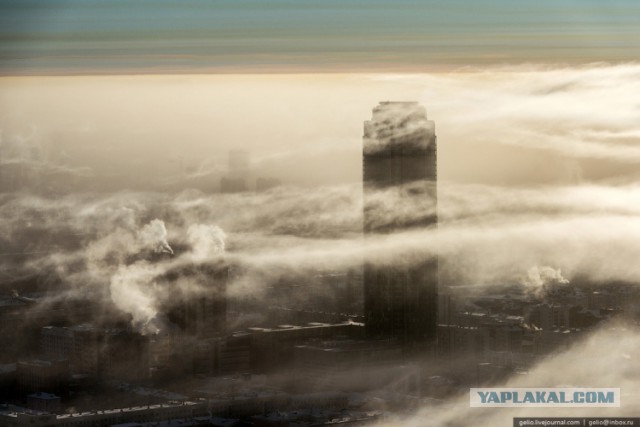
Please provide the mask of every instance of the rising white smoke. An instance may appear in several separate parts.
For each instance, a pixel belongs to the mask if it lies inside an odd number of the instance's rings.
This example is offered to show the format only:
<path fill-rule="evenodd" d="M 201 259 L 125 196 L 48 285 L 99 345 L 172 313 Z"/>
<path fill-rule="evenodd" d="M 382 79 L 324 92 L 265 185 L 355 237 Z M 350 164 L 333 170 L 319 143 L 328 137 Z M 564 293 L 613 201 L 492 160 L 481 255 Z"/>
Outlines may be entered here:
<path fill-rule="evenodd" d="M 167 241 L 167 231 L 164 222 L 158 219 L 154 219 L 148 224 L 143 227 L 138 236 L 141 242 L 144 247 L 152 250 L 157 253 L 163 253 L 174 254 L 173 250 L 169 245 Z"/>
<path fill-rule="evenodd" d="M 110 286 L 111 298 L 117 308 L 132 316 L 132 326 L 144 334 L 151 333 L 158 333 L 162 326 L 158 317 L 159 307 L 166 298 L 168 290 L 157 284 L 155 280 L 177 263 L 206 261 L 225 252 L 225 233 L 219 226 L 200 224 L 195 224 L 188 227 L 186 231 L 186 239 L 191 247 L 190 251 L 175 259 L 162 259 L 151 262 L 144 260 L 129 264 L 121 263 L 110 279 Z M 167 230 L 164 222 L 159 219 L 155 219 L 143 227 L 137 235 L 141 245 L 139 250 L 146 250 L 151 249 L 158 253 L 174 253 L 167 240 Z"/>
<path fill-rule="evenodd" d="M 143 334 L 149 333 L 154 334 L 159 332 L 160 328 L 157 317 L 159 301 L 159 291 L 154 279 L 164 270 L 161 261 L 151 264 L 145 261 L 139 261 L 131 265 L 120 264 L 110 280 L 110 293 L 113 303 L 122 311 L 132 316 L 131 325 Z M 162 220 L 154 219 L 143 227 L 137 234 L 138 247 L 128 247 L 129 251 L 144 250 L 152 250 L 156 253 L 174 253 L 167 240 L 167 232 L 165 224 Z"/>
<path fill-rule="evenodd" d="M 569 284 L 569 280 L 563 277 L 560 269 L 555 269 L 548 266 L 541 266 L 543 267 L 534 266 L 528 270 L 526 275 L 521 282 L 526 287 L 527 291 L 536 296 L 541 297 L 551 288 L 558 285 L 564 285 Z"/>
<path fill-rule="evenodd" d="M 156 316 L 158 312 L 157 305 L 156 289 L 153 280 L 159 272 L 158 267 L 149 264 L 145 262 L 140 262 L 132 265 L 121 265 L 111 279 L 110 286 L 110 292 L 112 300 L 117 307 L 124 312 L 132 315 L 132 326 L 144 334 L 150 333 L 153 334 L 159 332 L 159 327 L 156 321 Z"/>
<path fill-rule="evenodd" d="M 187 231 L 187 237 L 188 241 L 191 246 L 191 257 L 196 261 L 203 261 L 213 257 L 224 253 L 225 249 L 225 240 L 226 236 L 223 230 L 217 226 L 200 224 L 190 225 Z"/>

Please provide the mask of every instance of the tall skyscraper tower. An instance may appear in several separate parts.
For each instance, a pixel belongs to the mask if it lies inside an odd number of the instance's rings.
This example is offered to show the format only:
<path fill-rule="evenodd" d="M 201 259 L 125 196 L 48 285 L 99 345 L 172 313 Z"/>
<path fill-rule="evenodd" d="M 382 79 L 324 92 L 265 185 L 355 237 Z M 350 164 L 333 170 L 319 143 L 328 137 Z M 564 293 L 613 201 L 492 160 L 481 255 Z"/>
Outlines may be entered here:
<path fill-rule="evenodd" d="M 222 177 L 220 181 L 220 190 L 224 193 L 230 193 L 243 192 L 248 190 L 247 186 L 247 182 L 250 170 L 250 164 L 249 153 L 244 150 L 231 150 L 229 153 L 228 164 L 229 170 L 227 176 Z"/>
<path fill-rule="evenodd" d="M 427 120 L 425 108 L 414 102 L 383 102 L 373 109 L 373 119 L 364 123 L 363 165 L 364 221 L 363 227 L 365 238 L 381 233 L 392 233 L 437 226 L 437 151 L 434 122 Z M 364 268 L 364 306 L 367 335 L 372 338 L 398 338 L 407 350 L 423 348 L 435 340 L 437 321 L 438 257 L 422 259 L 417 255 L 399 262 L 389 262 L 377 260 L 366 260 Z"/>

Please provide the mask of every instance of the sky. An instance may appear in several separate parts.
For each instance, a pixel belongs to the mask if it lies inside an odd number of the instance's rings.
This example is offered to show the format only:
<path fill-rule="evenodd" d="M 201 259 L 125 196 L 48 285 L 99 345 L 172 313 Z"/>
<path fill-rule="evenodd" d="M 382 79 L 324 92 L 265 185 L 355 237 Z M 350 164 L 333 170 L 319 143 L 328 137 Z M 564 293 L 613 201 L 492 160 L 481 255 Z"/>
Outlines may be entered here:
<path fill-rule="evenodd" d="M 208 189 L 226 173 L 228 150 L 246 148 L 251 155 L 255 177 L 275 177 L 286 183 L 313 185 L 358 181 L 362 123 L 380 100 L 416 100 L 423 102 L 437 126 L 441 142 L 440 179 L 505 185 L 610 179 L 626 174 L 636 160 L 634 149 L 610 151 L 600 140 L 616 138 L 618 148 L 634 135 L 604 135 L 598 127 L 607 127 L 612 107 L 626 115 L 625 123 L 614 132 L 635 131 L 627 120 L 635 117 L 630 91 L 637 89 L 630 68 L 640 52 L 640 6 L 636 1 L 550 0 L 519 2 L 500 0 L 409 1 L 316 0 L 234 1 L 222 0 L 154 1 L 0 0 L 0 126 L 3 161 L 43 161 L 54 166 L 56 177 L 70 170 L 91 176 L 96 188 L 110 190 L 119 188 L 174 189 L 177 182 Z M 556 142 L 558 129 L 573 136 L 569 141 Z M 619 73 L 625 73 L 625 83 L 617 87 Z M 511 129 L 498 134 L 493 126 Z M 579 154 L 572 149 L 581 140 Z M 615 72 L 608 78 L 607 65 Z"/>
<path fill-rule="evenodd" d="M 591 154 L 577 156 L 545 137 L 530 143 L 543 132 L 532 123 L 534 115 L 546 120 L 544 136 L 564 126 L 575 135 L 578 128 L 550 117 L 555 112 L 574 111 L 558 104 L 575 101 L 576 113 L 590 113 L 586 124 L 611 116 L 608 106 L 634 114 L 628 93 L 616 88 L 616 75 L 595 81 L 595 74 L 604 75 L 606 71 L 585 71 L 589 67 L 634 63 L 640 52 L 640 5 L 636 1 L 556 0 L 521 2 L 501 0 L 453 1 L 308 0 L 240 1 L 218 0 L 159 1 L 1 0 L 0 9 L 0 85 L 0 124 L 4 160 L 43 158 L 113 180 L 115 188 L 125 185 L 118 176 L 129 182 L 146 182 L 142 187 L 170 188 L 178 175 L 217 181 L 226 171 L 226 151 L 237 147 L 250 150 L 256 173 L 306 185 L 357 181 L 362 123 L 379 100 L 420 100 L 437 123 L 441 139 L 440 178 L 485 183 L 537 183 L 576 178 L 599 179 L 626 173 L 601 144 L 590 134 Z M 523 109 L 536 110 L 518 135 L 502 133 L 491 141 L 491 121 L 506 120 L 511 129 Z M 471 117 L 475 125 L 462 128 L 450 123 Z M 602 106 L 597 105 L 610 88 L 622 98 L 607 97 Z M 633 77 L 626 76 L 624 88 L 634 91 Z M 589 85 L 574 84 L 572 78 L 590 78 Z M 542 164 L 554 166 L 534 174 L 531 169 Z M 36 75 L 45 79 L 19 79 Z M 245 120 L 253 126 L 237 126 Z"/>
<path fill-rule="evenodd" d="M 439 145 L 439 180 L 494 185 L 551 185 L 616 181 L 625 183 L 635 179 L 640 153 L 636 144 L 640 135 L 637 102 L 639 66 L 634 64 L 575 66 L 571 67 L 519 66 L 495 68 L 462 73 L 404 74 L 322 74 L 200 75 L 7 77 L 0 79 L 0 122 L 3 162 L 35 162 L 61 174 L 84 177 L 82 182 L 102 190 L 176 190 L 187 187 L 215 190 L 221 177 L 228 173 L 228 150 L 247 149 L 251 160 L 252 178 L 275 177 L 287 184 L 308 186 L 343 184 L 360 182 L 363 122 L 371 117 L 371 110 L 381 100 L 417 100 L 426 107 L 429 118 L 435 121 Z"/>
<path fill-rule="evenodd" d="M 633 0 L 542 0 L 534 2 L 502 0 L 423 0 L 402 0 L 391 2 L 376 0 L 244 0 L 128 1 L 120 0 L 3 0 L 0 4 L 0 73 L 4 75 L 38 74 L 252 72 L 367 72 L 452 70 L 462 67 L 529 62 L 579 64 L 599 61 L 618 62 L 637 60 L 640 45 L 640 4 Z"/>

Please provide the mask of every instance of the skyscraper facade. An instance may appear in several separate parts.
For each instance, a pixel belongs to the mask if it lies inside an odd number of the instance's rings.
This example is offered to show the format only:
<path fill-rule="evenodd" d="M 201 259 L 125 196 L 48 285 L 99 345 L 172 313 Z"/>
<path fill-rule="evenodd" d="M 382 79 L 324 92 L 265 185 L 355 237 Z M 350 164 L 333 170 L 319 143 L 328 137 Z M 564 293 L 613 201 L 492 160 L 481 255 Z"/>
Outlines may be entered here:
<path fill-rule="evenodd" d="M 247 183 L 250 172 L 250 160 L 249 153 L 244 150 L 229 150 L 228 167 L 229 168 L 227 176 L 222 177 L 220 181 L 220 191 L 224 193 L 234 193 L 247 191 L 248 187 Z"/>
<path fill-rule="evenodd" d="M 434 122 L 427 120 L 425 108 L 414 102 L 383 102 L 373 109 L 372 119 L 364 124 L 363 164 L 364 222 L 363 227 L 365 239 L 378 234 L 396 233 L 437 226 L 437 150 Z M 372 338 L 395 338 L 400 340 L 406 349 L 421 349 L 435 341 L 437 321 L 438 258 L 418 254 L 408 254 L 400 261 L 377 258 L 365 260 L 364 273 L 364 306 L 367 335 Z"/>

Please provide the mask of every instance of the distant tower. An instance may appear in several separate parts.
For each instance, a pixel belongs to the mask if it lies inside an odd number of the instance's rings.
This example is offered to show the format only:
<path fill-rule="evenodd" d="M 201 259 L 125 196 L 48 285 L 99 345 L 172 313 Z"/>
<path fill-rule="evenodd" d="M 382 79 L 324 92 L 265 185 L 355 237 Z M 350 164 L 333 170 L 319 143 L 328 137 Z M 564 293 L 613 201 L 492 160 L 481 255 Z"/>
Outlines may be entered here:
<path fill-rule="evenodd" d="M 281 185 L 281 181 L 275 178 L 264 177 L 260 177 L 256 179 L 256 190 L 257 192 L 266 191 L 270 189 L 278 186 Z"/>
<path fill-rule="evenodd" d="M 425 108 L 414 102 L 383 102 L 373 109 L 373 119 L 364 123 L 363 165 L 364 219 L 363 229 L 365 238 L 374 234 L 400 232 L 416 228 L 437 227 L 437 151 L 434 122 L 427 120 Z M 398 338 L 406 349 L 419 349 L 435 341 L 437 320 L 438 258 L 434 257 L 415 262 L 382 264 L 366 260 L 364 268 L 364 306 L 367 335 L 373 338 Z"/>
<path fill-rule="evenodd" d="M 232 177 L 245 177 L 249 172 L 249 153 L 244 150 L 231 150 L 229 153 L 229 169 Z"/>
<path fill-rule="evenodd" d="M 228 193 L 240 192 L 247 191 L 247 179 L 250 169 L 249 153 L 244 150 L 230 150 L 228 161 L 229 172 L 228 176 L 221 178 L 220 184 L 221 192 Z"/>

